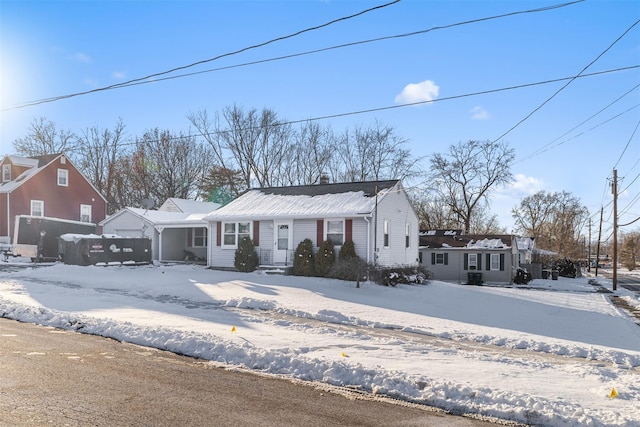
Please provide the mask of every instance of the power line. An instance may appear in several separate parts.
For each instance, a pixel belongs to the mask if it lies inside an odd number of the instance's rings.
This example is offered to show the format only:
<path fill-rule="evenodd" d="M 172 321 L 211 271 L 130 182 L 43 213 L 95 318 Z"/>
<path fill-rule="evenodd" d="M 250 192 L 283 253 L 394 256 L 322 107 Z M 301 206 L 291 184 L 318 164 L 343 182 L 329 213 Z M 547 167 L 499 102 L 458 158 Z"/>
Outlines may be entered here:
<path fill-rule="evenodd" d="M 335 19 L 326 23 L 312 27 L 307 28 L 287 35 L 271 39 L 267 41 L 253 45 L 234 51 L 222 54 L 208 59 L 202 60 L 186 65 L 177 67 L 120 83 L 98 88 L 88 91 L 48 98 L 23 104 L 19 106 L 8 109 L 22 108 L 31 106 L 60 100 L 96 92 L 114 89 L 122 86 L 131 85 L 135 83 L 172 73 L 206 63 L 214 61 L 268 45 L 280 41 L 295 37 L 304 33 L 320 29 L 336 23 L 354 18 L 372 11 L 378 10 L 400 2 L 400 0 L 393 0 L 391 2 L 373 7 L 351 15 Z M 1 110 L 6 112 L 6 109 Z"/>
<path fill-rule="evenodd" d="M 314 117 L 303 119 L 287 120 L 267 125 L 263 125 L 252 127 L 242 128 L 243 131 L 259 129 L 267 127 L 272 127 L 309 122 L 369 113 L 389 110 L 431 103 L 447 101 L 469 97 L 525 88 L 531 87 L 579 78 L 584 78 L 640 68 L 640 64 L 620 68 L 601 71 L 576 76 L 566 77 L 524 84 L 457 95 L 426 101 L 419 101 L 411 103 L 380 107 L 366 109 Z M 223 130 L 207 133 L 200 133 L 184 135 L 168 138 L 169 140 L 173 139 L 201 137 L 232 132 L 229 130 Z M 124 145 L 132 145 L 135 143 L 125 144 Z M 155 140 L 149 140 L 151 143 Z"/>
<path fill-rule="evenodd" d="M 640 107 L 640 104 L 637 104 L 603 121 L 592 127 L 569 138 L 558 143 L 553 146 L 546 148 L 542 148 L 533 153 L 526 157 L 513 163 L 518 163 L 522 161 L 527 160 L 548 151 L 561 145 L 577 138 L 604 125 L 633 110 Z M 545 147 L 549 146 L 547 144 Z"/>
<path fill-rule="evenodd" d="M 546 144 L 537 150 L 533 152 L 528 156 L 518 161 L 518 162 L 532 158 L 537 155 L 541 154 L 551 148 L 553 148 L 563 144 L 585 133 L 586 131 L 579 134 L 569 139 L 563 141 L 559 143 L 552 147 L 549 147 L 558 141 L 562 138 L 575 130 L 600 114 L 631 93 L 639 87 L 640 87 L 640 83 L 631 89 L 626 92 L 622 95 L 594 114 L 555 139 Z M 586 130 L 591 132 L 594 128 Z M 599 126 L 609 121 L 609 120 L 600 124 Z"/>
<path fill-rule="evenodd" d="M 624 149 L 619 158 L 614 166 L 615 169 L 622 158 L 633 138 L 640 125 L 640 120 L 636 125 L 632 134 L 627 142 Z"/>
<path fill-rule="evenodd" d="M 154 78 L 173 72 L 216 60 L 284 39 L 307 31 L 323 27 L 320 26 L 301 31 L 295 34 L 275 39 L 253 46 L 181 67 L 116 84 L 81 92 L 41 99 L 27 102 L 0 110 L 7 111 L 14 109 L 24 108 L 69 98 L 98 92 L 163 81 L 230 69 L 254 65 L 308 55 L 314 54 L 337 49 L 387 40 L 421 35 L 433 31 L 445 29 L 518 15 L 541 12 L 564 7 L 582 2 L 586 0 L 577 0 L 571 2 L 533 9 L 511 12 L 504 14 L 474 19 L 412 32 L 341 44 L 319 49 L 291 54 L 277 57 L 216 68 L 161 78 Z M 400 0 L 384 5 L 376 7 L 378 8 L 385 7 Z M 326 26 L 339 20 L 335 20 L 322 26 Z M 358 15 L 353 15 L 340 20 L 348 19 Z M 359 13 L 364 13 L 374 9 L 373 8 Z"/>
<path fill-rule="evenodd" d="M 576 79 L 581 76 L 584 72 L 596 62 L 609 50 L 630 31 L 640 22 L 640 20 L 638 20 L 633 24 L 626 30 L 612 43 L 602 52 L 593 60 L 578 73 L 575 77 L 571 79 L 563 86 L 559 89 L 541 104 L 507 131 L 493 141 L 494 143 L 505 137 L 508 134 L 515 129 L 543 107 L 568 86 Z"/>

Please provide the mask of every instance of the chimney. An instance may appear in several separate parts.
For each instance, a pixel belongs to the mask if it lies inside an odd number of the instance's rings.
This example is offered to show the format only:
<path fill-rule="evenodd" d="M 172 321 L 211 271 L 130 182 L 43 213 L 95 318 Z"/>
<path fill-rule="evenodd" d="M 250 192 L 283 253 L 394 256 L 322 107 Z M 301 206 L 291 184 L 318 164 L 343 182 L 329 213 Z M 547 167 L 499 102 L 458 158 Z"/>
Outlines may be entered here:
<path fill-rule="evenodd" d="M 327 174 L 322 174 L 320 177 L 320 185 L 329 184 L 329 178 Z"/>

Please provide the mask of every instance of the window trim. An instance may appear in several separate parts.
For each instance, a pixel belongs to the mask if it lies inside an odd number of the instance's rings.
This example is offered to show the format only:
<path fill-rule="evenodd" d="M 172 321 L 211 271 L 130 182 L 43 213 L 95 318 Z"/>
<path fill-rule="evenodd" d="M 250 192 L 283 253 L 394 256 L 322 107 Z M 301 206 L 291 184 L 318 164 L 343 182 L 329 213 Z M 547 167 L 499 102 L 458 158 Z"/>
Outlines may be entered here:
<path fill-rule="evenodd" d="M 331 240 L 335 246 L 342 246 L 346 240 L 346 218 L 331 218 L 324 220 L 324 230 L 323 241 L 329 240 L 331 235 L 335 235 L 337 233 L 329 233 L 329 222 L 340 222 L 342 227 L 341 234 L 342 238 L 342 242 L 338 242 L 332 238 Z"/>
<path fill-rule="evenodd" d="M 383 223 L 383 248 L 387 248 L 387 250 L 390 246 L 389 225 L 389 220 L 384 218 Z"/>
<path fill-rule="evenodd" d="M 468 270 L 478 270 L 478 254 L 476 253 L 469 253 L 468 256 Z M 473 263 L 472 261 L 473 258 Z"/>
<path fill-rule="evenodd" d="M 68 169 L 58 168 L 57 171 L 57 185 L 59 186 L 68 187 L 69 185 L 69 171 Z"/>
<path fill-rule="evenodd" d="M 12 177 L 11 176 L 11 164 L 7 163 L 2 165 L 2 182 L 10 182 Z"/>
<path fill-rule="evenodd" d="M 222 221 L 221 226 L 221 247 L 224 249 L 237 249 L 240 238 L 239 236 L 245 237 L 245 235 L 252 239 L 253 221 Z M 248 225 L 248 231 L 245 233 L 239 233 L 240 225 L 244 225 Z M 225 236 L 233 236 L 234 240 L 233 244 L 229 243 L 225 243 Z M 226 225 L 233 225 L 234 229 L 232 233 L 226 232 Z"/>
<path fill-rule="evenodd" d="M 500 255 L 502 254 L 496 253 L 491 253 L 490 256 L 490 271 L 500 271 Z"/>
<path fill-rule="evenodd" d="M 405 226 L 405 248 L 408 249 L 411 247 L 410 244 L 410 240 L 411 225 L 410 223 L 406 223 Z"/>
<path fill-rule="evenodd" d="M 191 239 L 190 239 L 189 243 L 190 247 L 196 248 L 200 248 L 207 247 L 208 241 L 208 232 L 206 227 L 194 227 L 189 229 Z M 197 230 L 202 230 L 202 235 L 197 235 Z M 202 245 L 197 244 L 197 240 L 201 240 Z"/>
<path fill-rule="evenodd" d="M 80 221 L 83 222 L 91 223 L 92 221 L 92 205 L 86 204 L 80 204 Z M 83 208 L 87 209 L 88 211 L 88 221 L 83 221 Z"/>
<path fill-rule="evenodd" d="M 42 200 L 31 200 L 30 203 L 30 214 L 31 216 L 40 217 L 44 217 L 44 201 Z M 41 211 L 39 215 L 34 213 L 34 206 L 37 206 L 35 205 L 39 205 Z"/>

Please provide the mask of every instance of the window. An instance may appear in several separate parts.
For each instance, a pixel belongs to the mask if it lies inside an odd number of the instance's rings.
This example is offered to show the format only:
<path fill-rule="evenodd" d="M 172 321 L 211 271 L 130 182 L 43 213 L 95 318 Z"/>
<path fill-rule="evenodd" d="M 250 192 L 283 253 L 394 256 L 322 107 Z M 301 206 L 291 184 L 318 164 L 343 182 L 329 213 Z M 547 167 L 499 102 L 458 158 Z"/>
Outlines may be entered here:
<path fill-rule="evenodd" d="M 448 265 L 448 253 L 433 253 L 432 251 L 431 258 L 431 263 L 433 264 Z"/>
<path fill-rule="evenodd" d="M 225 222 L 223 225 L 223 246 L 232 247 L 237 247 L 237 243 L 244 237 L 249 237 L 250 239 L 251 223 L 249 222 L 242 222 L 236 223 Z"/>
<path fill-rule="evenodd" d="M 500 254 L 491 254 L 490 263 L 490 270 L 500 270 Z"/>
<path fill-rule="evenodd" d="M 405 246 L 406 248 L 410 248 L 410 223 L 406 223 L 405 228 Z"/>
<path fill-rule="evenodd" d="M 6 182 L 11 181 L 11 164 L 4 164 L 2 167 L 2 177 L 3 182 Z"/>
<path fill-rule="evenodd" d="M 387 248 L 389 247 L 389 220 L 384 220 L 383 227 L 383 231 L 384 235 L 383 240 L 384 242 L 383 246 Z"/>
<path fill-rule="evenodd" d="M 31 200 L 31 208 L 30 215 L 33 216 L 40 216 L 38 217 L 44 216 L 44 201 L 38 200 Z"/>
<path fill-rule="evenodd" d="M 188 245 L 192 247 L 207 247 L 207 232 L 206 228 L 194 228 L 189 230 L 188 236 Z"/>
<path fill-rule="evenodd" d="M 469 254 L 468 257 L 468 269 L 471 270 L 477 270 L 478 268 L 477 258 L 477 254 Z"/>
<path fill-rule="evenodd" d="M 91 223 L 92 221 L 92 206 L 90 205 L 81 204 L 80 207 L 80 221 L 83 222 Z"/>
<path fill-rule="evenodd" d="M 326 220 L 326 240 L 332 240 L 333 244 L 338 246 L 343 245 L 344 241 L 344 220 Z"/>
<path fill-rule="evenodd" d="M 66 169 L 58 169 L 57 172 L 57 182 L 58 186 L 68 186 L 68 170 Z"/>

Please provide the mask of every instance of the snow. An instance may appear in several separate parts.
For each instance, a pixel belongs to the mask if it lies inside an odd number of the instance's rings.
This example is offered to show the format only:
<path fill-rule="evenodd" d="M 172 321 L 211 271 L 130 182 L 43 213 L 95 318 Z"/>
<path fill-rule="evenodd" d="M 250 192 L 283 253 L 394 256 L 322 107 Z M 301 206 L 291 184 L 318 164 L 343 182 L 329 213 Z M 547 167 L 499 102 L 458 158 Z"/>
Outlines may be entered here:
<path fill-rule="evenodd" d="M 8 262 L 0 272 L 0 311 L 4 317 L 113 338 L 275 375 L 348 387 L 443 408 L 456 413 L 487 416 L 533 425 L 556 426 L 640 426 L 640 328 L 634 319 L 612 305 L 604 288 L 611 289 L 611 282 L 601 278 L 590 284 L 588 278 L 531 281 L 528 286 L 468 286 L 434 281 L 424 285 L 381 286 L 367 282 L 357 288 L 353 282 L 279 275 L 272 272 L 243 273 L 216 271 L 193 265 L 171 265 L 84 267 L 59 264 L 15 269 Z M 640 307 L 640 295 L 619 288 L 614 294 Z M 619 395 L 611 398 L 613 388 Z"/>

